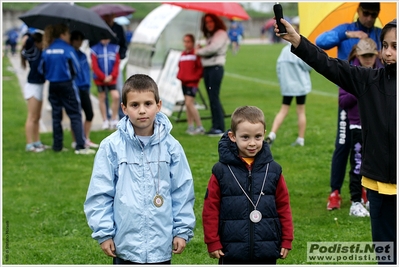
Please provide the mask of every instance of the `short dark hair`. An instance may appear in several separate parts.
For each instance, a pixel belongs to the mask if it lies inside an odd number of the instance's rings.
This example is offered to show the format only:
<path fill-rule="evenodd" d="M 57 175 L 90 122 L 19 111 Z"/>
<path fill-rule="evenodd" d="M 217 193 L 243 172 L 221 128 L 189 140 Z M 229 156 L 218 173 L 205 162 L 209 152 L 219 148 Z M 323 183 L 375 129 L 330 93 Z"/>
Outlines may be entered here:
<path fill-rule="evenodd" d="M 85 36 L 84 35 L 81 31 L 75 30 L 71 32 L 71 36 L 70 39 L 71 41 L 78 40 L 84 40 Z"/>
<path fill-rule="evenodd" d="M 243 106 L 235 109 L 235 110 L 231 116 L 231 131 L 234 135 L 236 132 L 237 128 L 240 123 L 247 121 L 254 124 L 257 123 L 262 123 L 264 127 L 266 130 L 266 126 L 264 114 L 262 110 L 255 106 Z"/>
<path fill-rule="evenodd" d="M 379 2 L 375 3 L 371 2 L 360 2 L 359 5 L 359 7 L 361 7 L 366 10 L 375 11 L 380 11 L 380 4 Z"/>
<path fill-rule="evenodd" d="M 125 81 L 122 91 L 122 102 L 124 106 L 127 106 L 127 94 L 130 92 L 146 92 L 146 91 L 154 93 L 154 97 L 157 104 L 160 102 L 158 87 L 154 80 L 149 76 L 145 74 L 135 74 L 131 76 Z"/>

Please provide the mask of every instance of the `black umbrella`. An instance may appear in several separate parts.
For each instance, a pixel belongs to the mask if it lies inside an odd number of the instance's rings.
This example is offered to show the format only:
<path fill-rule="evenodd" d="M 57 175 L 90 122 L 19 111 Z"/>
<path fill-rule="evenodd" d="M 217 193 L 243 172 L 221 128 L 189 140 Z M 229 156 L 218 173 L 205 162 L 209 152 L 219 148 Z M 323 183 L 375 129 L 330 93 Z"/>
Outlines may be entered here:
<path fill-rule="evenodd" d="M 25 13 L 19 17 L 27 26 L 39 29 L 44 30 L 47 25 L 63 23 L 69 27 L 70 31 L 79 30 L 86 36 L 84 37 L 94 43 L 104 39 L 111 39 L 116 40 L 116 36 L 114 33 L 102 18 L 95 12 L 89 9 L 72 4 L 66 3 L 45 3 L 39 5 Z"/>

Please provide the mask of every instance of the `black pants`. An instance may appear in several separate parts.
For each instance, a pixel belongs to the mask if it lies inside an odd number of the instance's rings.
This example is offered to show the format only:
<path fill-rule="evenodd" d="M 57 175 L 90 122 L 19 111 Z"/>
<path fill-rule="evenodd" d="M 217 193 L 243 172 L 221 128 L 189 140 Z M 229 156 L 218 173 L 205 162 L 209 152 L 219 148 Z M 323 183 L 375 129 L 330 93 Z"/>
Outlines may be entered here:
<path fill-rule="evenodd" d="M 376 191 L 367 189 L 367 195 L 370 205 L 370 212 L 371 224 L 372 238 L 373 242 L 393 242 L 394 244 L 393 253 L 394 251 L 394 257 L 393 262 L 377 262 L 380 264 L 396 264 L 397 260 L 396 249 L 397 240 L 396 242 L 397 234 L 396 226 L 397 206 L 397 195 L 386 195 L 380 194 Z"/>
<path fill-rule="evenodd" d="M 113 264 L 117 265 L 118 264 L 136 265 L 138 264 L 149 265 L 162 265 L 171 264 L 171 260 L 163 262 L 155 263 L 138 263 L 125 260 L 124 260 L 120 258 L 116 257 L 114 258 L 113 259 Z"/>
<path fill-rule="evenodd" d="M 345 176 L 347 163 L 351 146 L 350 142 L 349 121 L 347 116 L 347 112 L 339 107 L 338 112 L 338 119 L 336 139 L 335 144 L 335 148 L 332 159 L 331 165 L 330 184 L 331 188 L 331 192 L 337 190 L 340 192 Z"/>
<path fill-rule="evenodd" d="M 48 99 L 51 104 L 52 108 L 52 116 L 53 138 L 53 151 L 61 151 L 63 147 L 63 131 L 61 121 L 62 123 L 62 109 L 64 108 L 71 122 L 71 127 L 75 137 L 76 141 L 76 149 L 84 149 L 85 141 L 83 133 L 83 129 L 81 111 L 81 107 L 79 95 L 73 86 L 72 82 L 64 82 L 56 83 L 50 82 Z"/>
<path fill-rule="evenodd" d="M 220 99 L 220 93 L 221 85 L 224 73 L 224 66 L 211 66 L 209 67 L 204 67 L 203 74 L 204 81 L 210 104 L 212 119 L 212 129 L 218 130 L 225 131 L 224 114 L 223 108 Z"/>
<path fill-rule="evenodd" d="M 350 129 L 351 139 L 350 163 L 351 166 L 349 173 L 350 180 L 349 184 L 351 199 L 351 201 L 356 202 L 360 202 L 362 194 L 362 188 L 361 181 L 362 177 L 360 174 L 361 161 L 362 151 L 362 134 L 361 129 Z"/>
<path fill-rule="evenodd" d="M 260 261 L 255 262 L 249 261 L 237 261 L 226 259 L 223 257 L 222 256 L 219 260 L 219 265 L 276 265 L 277 260 L 272 258 Z"/>
<path fill-rule="evenodd" d="M 93 112 L 92 103 L 90 97 L 90 90 L 79 90 L 80 95 L 81 107 L 85 114 L 85 120 L 91 122 L 93 118 L 94 114 Z"/>

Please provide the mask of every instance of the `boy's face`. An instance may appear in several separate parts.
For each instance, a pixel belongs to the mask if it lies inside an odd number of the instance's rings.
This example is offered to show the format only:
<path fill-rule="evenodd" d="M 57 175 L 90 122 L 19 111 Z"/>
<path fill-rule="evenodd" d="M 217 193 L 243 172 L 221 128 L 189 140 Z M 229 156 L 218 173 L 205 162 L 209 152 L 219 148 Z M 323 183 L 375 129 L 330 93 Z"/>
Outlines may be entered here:
<path fill-rule="evenodd" d="M 121 104 L 124 114 L 128 116 L 131 123 L 132 123 L 135 133 L 140 136 L 151 136 L 153 133 L 153 127 L 156 114 L 161 110 L 162 102 L 156 103 L 154 93 L 149 91 L 141 92 L 134 91 L 132 92 L 128 92 L 126 97 L 127 101 L 127 105 Z"/>
<path fill-rule="evenodd" d="M 264 127 L 262 123 L 256 123 L 254 124 L 247 121 L 238 124 L 235 136 L 230 130 L 228 134 L 231 141 L 236 143 L 239 151 L 239 156 L 249 158 L 255 157 L 256 154 L 262 149 L 265 132 Z"/>
<path fill-rule="evenodd" d="M 71 41 L 71 45 L 77 50 L 80 48 L 83 42 L 83 40 L 81 39 L 78 39 Z"/>

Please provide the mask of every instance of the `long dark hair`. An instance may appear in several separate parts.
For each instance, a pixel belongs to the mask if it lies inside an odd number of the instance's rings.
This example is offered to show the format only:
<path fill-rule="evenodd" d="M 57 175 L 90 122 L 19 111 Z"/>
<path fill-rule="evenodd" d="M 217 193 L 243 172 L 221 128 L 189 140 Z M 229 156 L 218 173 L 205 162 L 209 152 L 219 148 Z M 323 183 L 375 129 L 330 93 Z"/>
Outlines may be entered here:
<path fill-rule="evenodd" d="M 26 59 L 24 55 L 24 51 L 26 47 L 26 43 L 30 37 L 31 39 L 32 37 L 34 44 L 34 45 L 42 43 L 43 37 L 42 33 L 36 32 L 33 34 L 28 34 L 28 39 L 27 37 L 25 41 L 23 44 L 20 55 L 21 57 L 21 64 L 23 69 L 26 69 L 27 65 L 26 63 Z M 30 48 L 33 49 L 34 49 L 34 47 Z"/>
<path fill-rule="evenodd" d="M 224 30 L 225 32 L 227 28 L 225 24 L 217 15 L 209 13 L 207 13 L 202 17 L 201 22 L 201 30 L 206 38 L 212 37 L 214 33 L 220 29 Z M 214 21 L 215 25 L 214 30 L 211 32 L 208 31 L 206 27 L 205 20 L 206 17 L 209 17 Z"/>

